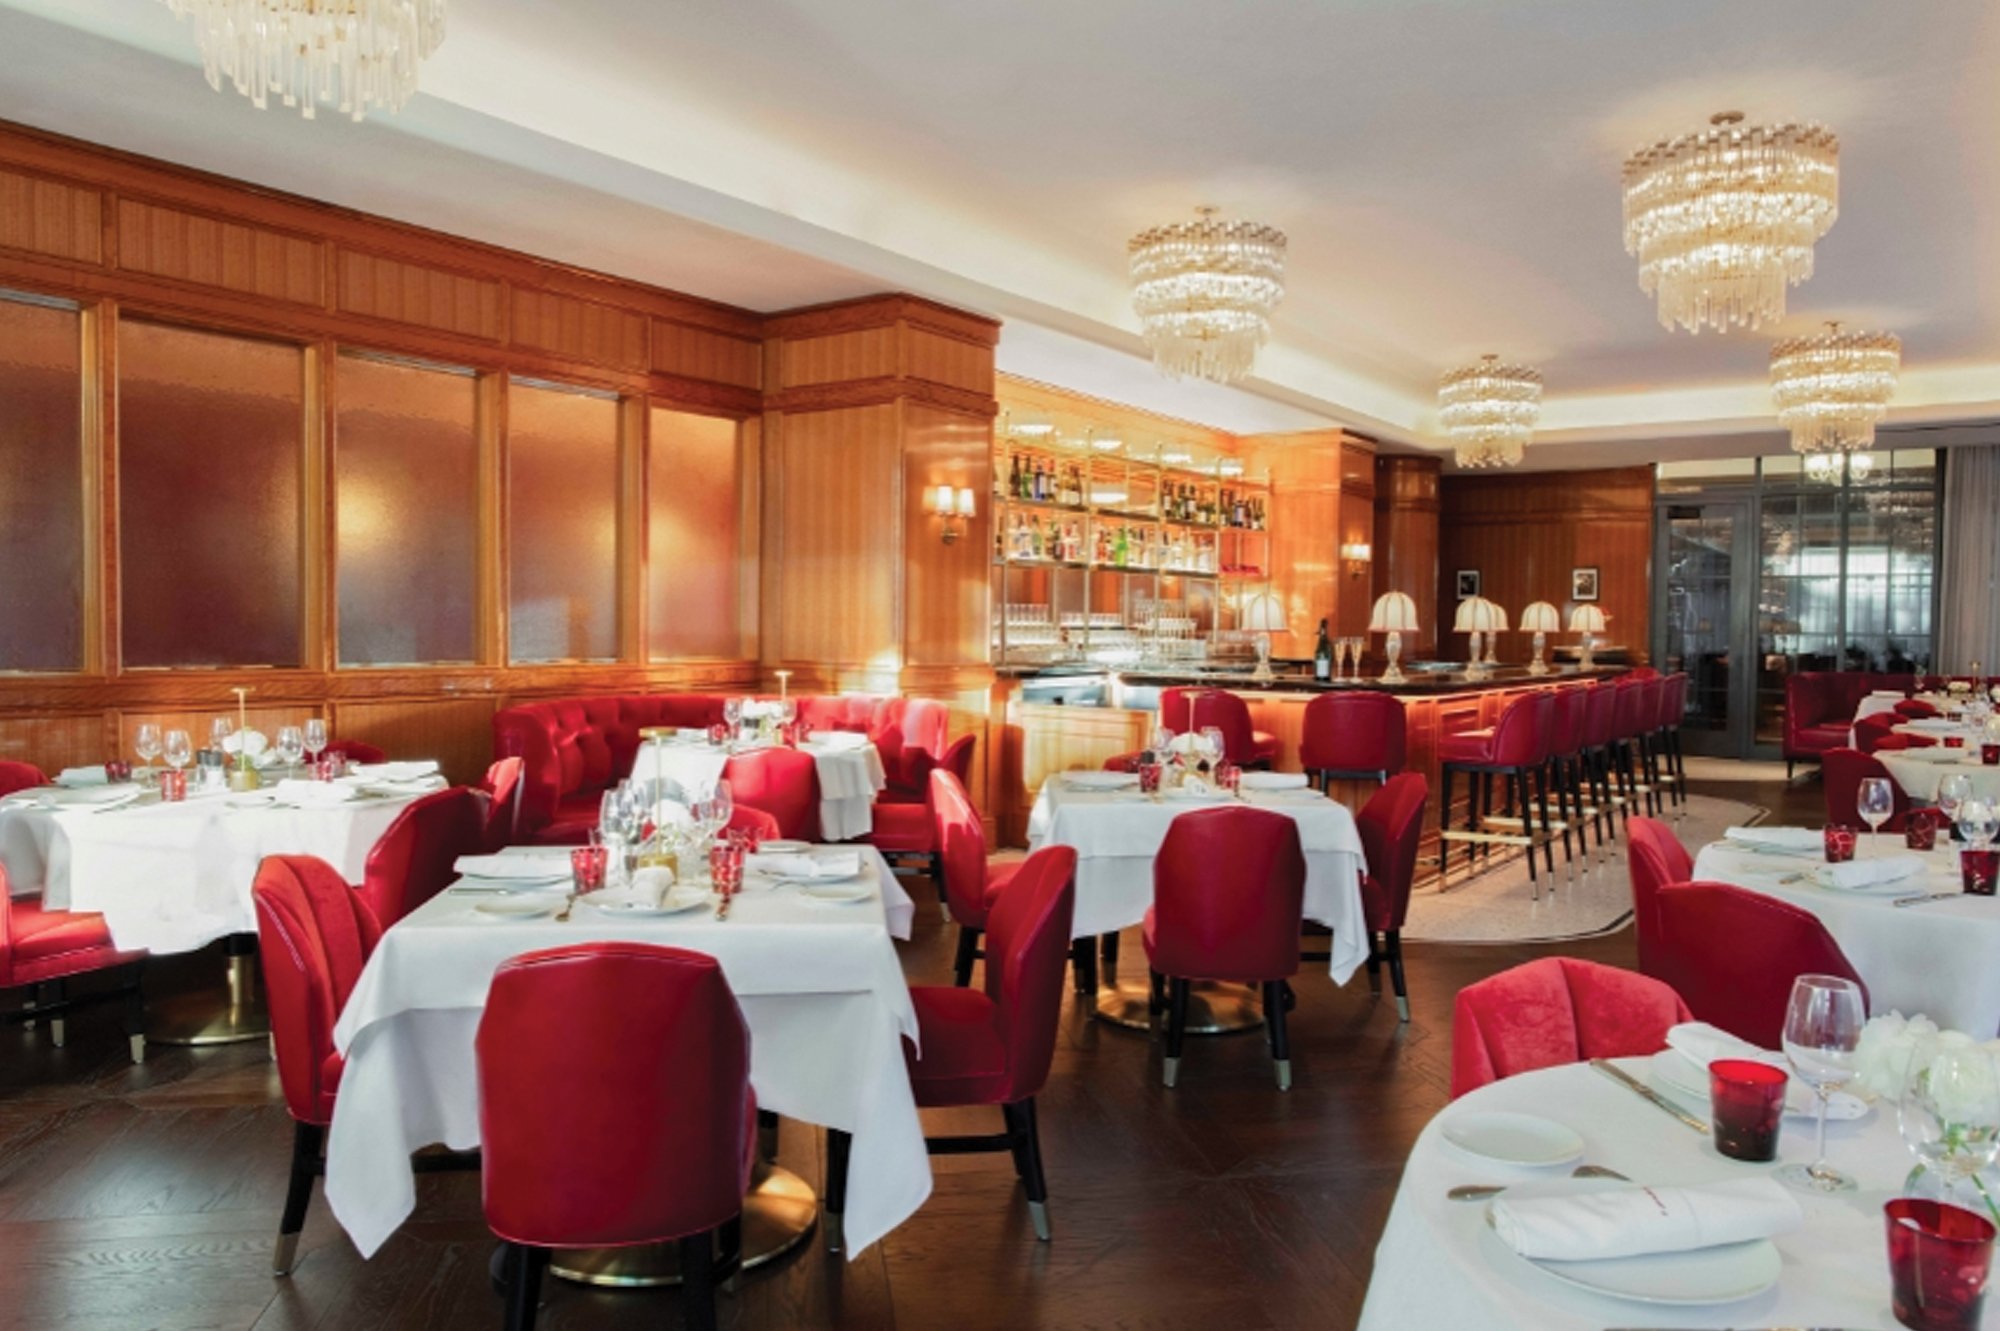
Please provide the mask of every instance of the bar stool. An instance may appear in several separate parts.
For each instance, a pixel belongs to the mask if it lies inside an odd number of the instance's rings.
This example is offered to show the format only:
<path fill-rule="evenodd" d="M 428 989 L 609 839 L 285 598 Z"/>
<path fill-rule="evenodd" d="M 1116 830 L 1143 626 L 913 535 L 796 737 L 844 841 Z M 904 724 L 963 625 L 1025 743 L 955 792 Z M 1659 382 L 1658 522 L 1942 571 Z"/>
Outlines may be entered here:
<path fill-rule="evenodd" d="M 1558 820 L 1556 827 L 1561 833 L 1567 867 L 1573 865 L 1572 832 L 1587 863 L 1589 857 L 1588 828 L 1582 776 L 1582 747 L 1588 698 L 1585 689 L 1575 686 L 1563 686 L 1553 691 L 1551 698 L 1548 753 L 1546 763 L 1548 781 L 1556 791 Z"/>
<path fill-rule="evenodd" d="M 1614 686 L 1613 735 L 1609 750 L 1612 769 L 1620 787 L 1622 815 L 1629 821 L 1633 804 L 1643 801 L 1645 813 L 1650 817 L 1656 813 L 1656 788 L 1644 778 L 1646 765 L 1642 737 L 1650 730 L 1657 704 L 1654 700 L 1655 681 L 1623 677 Z"/>
<path fill-rule="evenodd" d="M 1592 821 L 1597 824 L 1600 848 L 1608 837 L 1615 841 L 1619 828 L 1619 816 L 1626 802 L 1614 789 L 1613 754 L 1616 726 L 1616 688 L 1608 683 L 1592 683 L 1587 686 L 1582 753 L 1585 778 L 1590 791 L 1593 810 Z"/>
<path fill-rule="evenodd" d="M 1553 873 L 1546 788 L 1543 772 L 1552 698 L 1545 692 L 1522 694 L 1508 702 L 1493 728 L 1444 737 L 1437 743 L 1441 766 L 1441 825 L 1440 874 L 1447 871 L 1451 841 L 1466 843 L 1468 868 L 1479 848 L 1498 844 L 1523 846 L 1535 897 L 1540 896 L 1533 852 L 1539 844 Z M 1466 772 L 1471 788 L 1465 831 L 1449 830 L 1453 773 Z M 1508 808 L 1518 811 L 1518 818 L 1497 818 L 1490 813 L 1490 779 L 1498 774 L 1506 781 Z M 1485 830 L 1487 823 L 1509 824 L 1519 821 L 1521 832 L 1492 833 Z M 1538 835 L 1535 826 L 1535 803 L 1539 804 L 1542 828 Z M 1538 790 L 1538 801 L 1530 802 L 1530 781 Z"/>
<path fill-rule="evenodd" d="M 1325 790 L 1333 780 L 1375 780 L 1384 783 L 1405 768 L 1407 757 L 1407 733 L 1403 703 L 1390 694 L 1370 691 L 1319 694 L 1307 704 L 1302 718 L 1301 767 Z"/>
<path fill-rule="evenodd" d="M 1655 748 L 1661 771 L 1660 780 L 1667 785 L 1672 802 L 1682 811 L 1676 817 L 1684 816 L 1686 800 L 1684 756 L 1682 750 L 1681 733 L 1686 707 L 1689 678 L 1685 672 L 1676 672 L 1664 677 L 1660 684 L 1661 700 L 1655 728 Z"/>

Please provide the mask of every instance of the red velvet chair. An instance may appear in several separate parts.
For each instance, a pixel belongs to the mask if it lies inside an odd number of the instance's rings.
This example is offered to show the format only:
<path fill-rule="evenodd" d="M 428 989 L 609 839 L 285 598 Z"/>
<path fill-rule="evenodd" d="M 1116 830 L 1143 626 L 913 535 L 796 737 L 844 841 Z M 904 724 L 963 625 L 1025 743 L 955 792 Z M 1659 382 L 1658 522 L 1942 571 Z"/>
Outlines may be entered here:
<path fill-rule="evenodd" d="M 861 839 L 874 846 L 891 860 L 921 858 L 934 881 L 942 885 L 942 861 L 936 835 L 936 820 L 930 797 L 930 781 L 927 773 L 922 801 L 912 803 L 890 798 L 891 791 L 884 791 L 873 807 L 871 834 Z M 975 741 L 975 736 L 967 735 L 952 743 L 932 770 L 943 770 L 952 774 L 963 787 L 967 785 Z"/>
<path fill-rule="evenodd" d="M 1786 1010 L 1794 980 L 1801 974 L 1827 974 L 1853 980 L 1867 997 L 1866 986 L 1819 919 L 1802 908 L 1767 895 L 1717 883 L 1694 882 L 1669 886 L 1657 895 L 1662 945 L 1674 985 L 1695 1017 L 1769 1050 L 1781 1049 Z"/>
<path fill-rule="evenodd" d="M 563 699 L 517 705 L 495 713 L 493 724 L 495 759 L 516 755 L 524 759 L 518 835 L 526 841 L 547 844 L 582 844 L 597 824 L 602 793 L 630 773 L 645 729 L 652 726 L 705 727 L 722 721 L 724 698 L 705 694 L 662 694 Z"/>
<path fill-rule="evenodd" d="M 749 1087 L 750 1035 L 718 961 L 700 952 L 632 943 L 598 942 L 528 953 L 507 961 L 496 970 L 476 1037 L 485 1218 L 505 1244 L 508 1331 L 526 1331 L 534 1325 L 541 1278 L 551 1249 L 679 1242 L 686 1325 L 712 1331 L 716 1324 L 714 1284 L 734 1271 L 740 1254 L 740 1217 L 754 1159 L 754 1104 Z"/>
<path fill-rule="evenodd" d="M 1823 793 L 1827 823 L 1864 828 L 1857 808 L 1858 794 L 1861 780 L 1872 777 L 1880 777 L 1889 781 L 1893 802 L 1892 816 L 1882 827 L 1883 832 L 1902 832 L 1910 806 L 1909 798 L 1879 759 L 1851 748 L 1838 748 L 1821 754 Z"/>
<path fill-rule="evenodd" d="M 1662 946 L 1657 905 L 1658 895 L 1667 885 L 1685 883 L 1692 877 L 1694 863 L 1673 832 L 1663 822 L 1641 816 L 1628 821 L 1628 864 L 1633 896 L 1634 925 L 1640 973 L 1674 984 L 1677 978 L 1669 972 Z"/>
<path fill-rule="evenodd" d="M 1135 751 L 1112 756 L 1103 762 L 1101 770 L 1114 772 L 1137 773 L 1144 760 L 1146 751 Z"/>
<path fill-rule="evenodd" d="M 1787 677 L 1784 719 L 1783 750 L 1789 777 L 1799 759 L 1819 759 L 1826 751 L 1849 746 L 1849 732 L 1861 699 L 1873 691 L 1895 689 L 1907 692 L 1919 682 L 1913 676 L 1865 672 L 1801 672 Z"/>
<path fill-rule="evenodd" d="M 350 763 L 365 764 L 381 763 L 387 760 L 387 752 L 378 746 L 353 739 L 332 739 L 322 751 L 322 755 L 338 755 L 347 759 Z"/>
<path fill-rule="evenodd" d="M 507 757 L 491 764 L 479 788 L 488 798 L 484 836 L 485 848 L 492 853 L 514 843 L 517 832 L 523 762 L 519 757 Z"/>
<path fill-rule="evenodd" d="M 970 984 L 973 963 L 979 958 L 979 938 L 986 928 L 992 904 L 1018 869 L 1018 864 L 996 869 L 989 866 L 982 820 L 961 783 L 950 773 L 941 769 L 932 772 L 931 806 L 936 821 L 934 835 L 940 850 L 945 899 L 950 918 L 960 929 L 954 965 L 954 983 L 961 988 Z"/>
<path fill-rule="evenodd" d="M 48 779 L 39 767 L 28 763 L 10 760 L 0 760 L 0 797 L 25 789 L 30 789 L 48 784 Z"/>
<path fill-rule="evenodd" d="M 1364 919 L 1368 928 L 1370 952 L 1367 965 L 1371 988 L 1379 994 L 1381 963 L 1387 962 L 1401 1022 L 1411 1020 L 1399 933 L 1407 918 L 1429 785 L 1421 773 L 1406 772 L 1393 776 L 1373 794 L 1356 817 L 1357 830 L 1364 849 L 1366 868 L 1361 884 Z"/>
<path fill-rule="evenodd" d="M 1587 806 L 1583 754 L 1585 726 L 1590 699 L 1588 688 L 1582 685 L 1560 686 L 1551 691 L 1543 782 L 1555 792 L 1566 863 L 1573 862 L 1572 832 L 1579 850 L 1588 858 L 1589 844 L 1582 811 Z M 1598 830 L 1602 846 L 1602 828 Z"/>
<path fill-rule="evenodd" d="M 1307 703 L 1303 714 L 1300 750 L 1301 769 L 1317 778 L 1323 789 L 1332 780 L 1372 779 L 1385 782 L 1405 767 L 1407 759 L 1407 729 L 1403 704 L 1390 694 L 1370 690 L 1320 694 Z"/>
<path fill-rule="evenodd" d="M 1634 805 L 1643 803 L 1647 815 L 1658 814 L 1660 806 L 1660 787 L 1655 776 L 1650 740 L 1659 708 L 1660 682 L 1657 678 L 1641 679 L 1625 676 L 1614 684 L 1614 728 L 1611 754 L 1628 818 Z"/>
<path fill-rule="evenodd" d="M 927 792 L 929 772 L 942 761 L 948 749 L 949 705 L 936 700 L 892 698 L 883 701 L 870 724 L 870 736 L 880 752 L 888 785 L 883 795 L 902 802 L 921 804 Z"/>
<path fill-rule="evenodd" d="M 776 746 L 732 757 L 725 765 L 723 776 L 730 782 L 733 802 L 769 813 L 778 821 L 782 838 L 813 842 L 821 841 L 820 792 L 816 763 L 810 753 Z"/>
<path fill-rule="evenodd" d="M 1281 756 L 1282 744 L 1274 735 L 1254 729 L 1248 705 L 1240 696 L 1222 689 L 1195 687 L 1173 687 L 1162 690 L 1160 704 L 1161 723 L 1178 734 L 1196 732 L 1210 725 L 1222 730 L 1225 758 L 1242 768 L 1268 768 Z"/>
<path fill-rule="evenodd" d="M 82 1003 L 67 996 L 65 982 L 72 977 L 123 966 L 134 967 L 128 981 L 103 997 L 125 999 L 125 1018 L 132 1062 L 143 1063 L 145 1051 L 144 1016 L 138 969 L 147 953 L 116 950 L 101 914 L 44 910 L 40 895 L 13 897 L 4 867 L 0 865 L 0 990 L 27 989 L 32 994 L 19 1012 L 8 1014 L 8 1019 L 30 1025 L 47 1020 L 53 1045 L 62 1049 L 66 1039 L 65 1013 Z"/>
<path fill-rule="evenodd" d="M 904 1046 L 916 1102 L 920 1108 L 1000 1106 L 1006 1130 L 999 1135 L 928 1138 L 927 1145 L 934 1155 L 1009 1150 L 1025 1192 L 1035 1234 L 1044 1243 L 1051 1238 L 1035 1103 L 1051 1067 L 1061 1009 L 1064 964 L 1073 924 L 1075 850 L 1050 845 L 1029 856 L 994 901 L 987 922 L 988 960 L 983 991 L 954 986 L 914 986 L 910 991 L 919 1026 L 920 1046 Z M 839 1251 L 851 1137 L 831 1129 L 825 1207 L 830 1218 L 829 1247 Z"/>
<path fill-rule="evenodd" d="M 456 787 L 419 797 L 399 814 L 368 854 L 361 893 L 379 927 L 385 930 L 446 888 L 458 876 L 454 867 L 460 856 L 482 853 L 487 844 L 488 802 L 484 793 L 463 787 Z"/>
<path fill-rule="evenodd" d="M 1453 1022 L 1451 1095 L 1455 1099 L 1492 1082 L 1531 1071 L 1592 1059 L 1650 1055 L 1664 1048 L 1668 1029 L 1691 1018 L 1688 1007 L 1666 983 L 1641 974 L 1568 957 L 1549 957 L 1521 965 L 1459 990 Z"/>
<path fill-rule="evenodd" d="M 780 824 L 775 816 L 762 810 L 743 805 L 733 805 L 731 815 L 725 827 L 728 832 L 752 833 L 761 841 L 781 838 Z"/>
<path fill-rule="evenodd" d="M 1155 1010 L 1164 996 L 1168 1022 L 1162 1080 L 1169 1089 L 1176 1085 L 1185 1034 L 1190 985 L 1197 978 L 1259 985 L 1278 1088 L 1289 1090 L 1291 1073 L 1285 1014 L 1289 999 L 1288 981 L 1299 966 L 1305 865 L 1296 820 L 1268 809 L 1227 806 L 1182 814 L 1174 818 L 1154 862 L 1155 901 L 1144 918 L 1143 936 L 1152 976 Z"/>
<path fill-rule="evenodd" d="M 1507 803 L 1520 817 L 1531 883 L 1537 883 L 1534 852 L 1539 843 L 1552 873 L 1553 864 L 1546 784 L 1542 774 L 1553 700 L 1547 690 L 1520 694 L 1506 704 L 1493 728 L 1442 737 L 1437 746 L 1441 767 L 1440 819 L 1446 828 L 1441 837 L 1439 860 L 1441 874 L 1447 868 L 1451 840 L 1464 839 L 1449 832 L 1452 778 L 1457 771 L 1467 774 L 1470 785 L 1465 833 L 1476 836 L 1482 833 L 1485 817 L 1491 814 L 1491 777 L 1501 775 L 1507 786 Z M 1535 806 L 1530 799 L 1531 779 L 1539 789 L 1541 831 L 1536 830 Z M 1471 864 L 1483 841 L 1466 840 L 1468 868 Z"/>

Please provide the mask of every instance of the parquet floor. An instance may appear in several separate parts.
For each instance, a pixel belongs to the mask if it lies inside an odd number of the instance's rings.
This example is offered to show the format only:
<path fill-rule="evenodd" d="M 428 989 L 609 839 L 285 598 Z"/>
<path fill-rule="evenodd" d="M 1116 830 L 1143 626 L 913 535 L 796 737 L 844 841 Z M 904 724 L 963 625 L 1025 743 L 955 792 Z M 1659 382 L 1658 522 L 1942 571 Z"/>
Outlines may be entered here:
<path fill-rule="evenodd" d="M 913 1220 L 850 1264 L 807 1249 L 753 1275 L 723 1305 L 724 1326 L 742 1331 L 788 1328 L 1141 1331 L 1351 1327 L 1359 1312 L 1377 1239 L 1411 1141 L 1447 1098 L 1451 1001 L 1457 988 L 1550 948 L 1411 946 L 1408 956 L 1415 1020 L 1400 1026 L 1392 1002 L 1372 1000 L 1362 977 L 1337 990 L 1318 966 L 1301 973 L 1292 1027 L 1295 1089 L 1276 1093 L 1260 1036 L 1191 1040 L 1177 1091 L 1159 1086 L 1159 1049 L 1140 1033 L 1108 1028 L 1067 1009 L 1055 1069 L 1040 1103 L 1056 1241 L 1037 1244 L 1005 1156 L 937 1158 L 935 1195 Z M 67 1050 L 14 1027 L 0 1027 L 0 1329 L 127 1331 L 137 1328 L 279 1331 L 497 1327 L 501 1309 L 487 1282 L 488 1237 L 475 1176 L 424 1176 L 417 1215 L 371 1262 L 360 1261 L 317 1197 L 294 1278 L 273 1279 L 267 1260 L 284 1189 L 290 1132 L 274 1070 L 261 1045 L 198 1052 L 157 1049 L 141 1069 L 129 1065 L 112 1007 L 73 1016 Z M 540 1324 L 551 1329 L 679 1326 L 672 1293 L 602 1293 L 552 1282 Z M 904 957 L 911 979 L 932 983 L 948 977 L 949 937 L 928 901 Z M 1787 821 L 1818 820 L 1818 787 L 1767 783 L 1703 787 L 1764 804 Z M 819 1133 L 787 1122 L 780 1157 L 810 1180 L 821 1178 Z M 162 990 L 219 975 L 219 961 L 203 955 L 160 967 Z M 1561 949 L 1614 964 L 1633 964 L 1630 931 Z M 933 1131 L 991 1131 L 982 1116 L 942 1114 Z"/>

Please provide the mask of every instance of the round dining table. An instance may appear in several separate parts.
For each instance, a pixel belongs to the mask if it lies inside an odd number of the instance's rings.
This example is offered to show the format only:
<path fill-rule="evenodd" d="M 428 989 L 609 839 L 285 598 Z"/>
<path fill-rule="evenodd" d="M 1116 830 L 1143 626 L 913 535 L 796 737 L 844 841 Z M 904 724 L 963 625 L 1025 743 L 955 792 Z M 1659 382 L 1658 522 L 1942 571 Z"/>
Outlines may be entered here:
<path fill-rule="evenodd" d="M 1447 1190 L 1465 1184 L 1515 1185 L 1568 1175 L 1570 1168 L 1530 1169 L 1502 1165 L 1465 1153 L 1443 1135 L 1457 1118 L 1492 1111 L 1528 1114 L 1563 1124 L 1583 1138 L 1585 1162 L 1617 1171 L 1638 1184 L 1702 1185 L 1769 1174 L 1777 1166 L 1740 1163 L 1720 1156 L 1709 1139 L 1586 1063 L 1521 1074 L 1478 1089 L 1445 1108 L 1424 1128 L 1410 1155 L 1382 1238 L 1359 1326 L 1364 1331 L 1602 1331 L 1606 1328 L 1894 1328 L 1882 1206 L 1895 1195 L 1915 1161 L 1900 1139 L 1893 1106 L 1877 1104 L 1858 1120 L 1828 1124 L 1829 1163 L 1857 1179 L 1858 1191 L 1829 1195 L 1796 1194 L 1805 1214 L 1802 1228 L 1774 1239 L 1782 1263 L 1776 1285 L 1764 1292 L 1723 1304 L 1647 1303 L 1576 1287 L 1511 1252 L 1487 1224 L 1487 1202 L 1450 1200 Z M 1814 1142 L 1811 1119 L 1787 1116 L 1780 1133 L 1779 1162 L 1811 1162 Z M 1652 1080 L 1650 1058 L 1615 1060 L 1616 1065 L 1672 1099 L 1671 1080 Z M 1683 1109 L 1705 1122 L 1707 1105 L 1682 1097 Z M 1990 1299 L 1985 1327 L 2000 1327 L 2000 1308 Z"/>
<path fill-rule="evenodd" d="M 887 784 L 886 770 L 877 746 L 864 735 L 829 730 L 800 743 L 797 748 L 813 757 L 820 788 L 820 832 L 827 842 L 846 841 L 869 835 L 873 828 L 873 803 Z M 640 744 L 630 776 L 639 782 L 663 777 L 674 782 L 690 800 L 713 787 L 732 758 L 770 747 L 757 742 L 715 746 L 691 733 L 685 736 L 665 737 Z"/>
<path fill-rule="evenodd" d="M 1901 750 L 1878 750 L 1874 755 L 1911 799 L 1924 804 L 1935 803 L 1942 780 L 1949 775 L 1962 775 L 1968 778 L 1975 796 L 1989 800 L 2000 799 L 2000 765 L 1984 765 L 1978 748 L 1969 745 L 1963 748 L 1936 747 Z"/>

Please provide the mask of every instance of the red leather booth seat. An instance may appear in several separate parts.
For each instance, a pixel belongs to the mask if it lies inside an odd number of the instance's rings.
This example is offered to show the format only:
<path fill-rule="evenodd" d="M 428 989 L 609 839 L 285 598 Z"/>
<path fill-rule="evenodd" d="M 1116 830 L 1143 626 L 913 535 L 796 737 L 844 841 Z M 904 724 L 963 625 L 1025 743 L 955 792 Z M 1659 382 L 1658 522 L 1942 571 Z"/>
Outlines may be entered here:
<path fill-rule="evenodd" d="M 561 844 L 582 842 L 597 822 L 602 793 L 630 772 L 645 728 L 657 726 L 704 727 L 722 722 L 724 695 L 682 693 L 563 699 L 524 704 L 499 711 L 494 718 L 495 758 L 520 757 L 523 765 L 516 836 L 523 841 Z M 799 716 L 817 729 L 842 729 L 868 734 L 882 754 L 889 786 L 881 800 L 924 804 L 930 769 L 945 752 L 949 713 L 943 702 L 859 694 L 799 697 Z"/>
<path fill-rule="evenodd" d="M 1787 677 L 1783 753 L 1789 768 L 1800 759 L 1815 759 L 1832 748 L 1847 747 L 1856 710 L 1864 697 L 1877 690 L 1911 691 L 1918 682 L 1914 676 L 1867 672 L 1803 672 Z"/>

